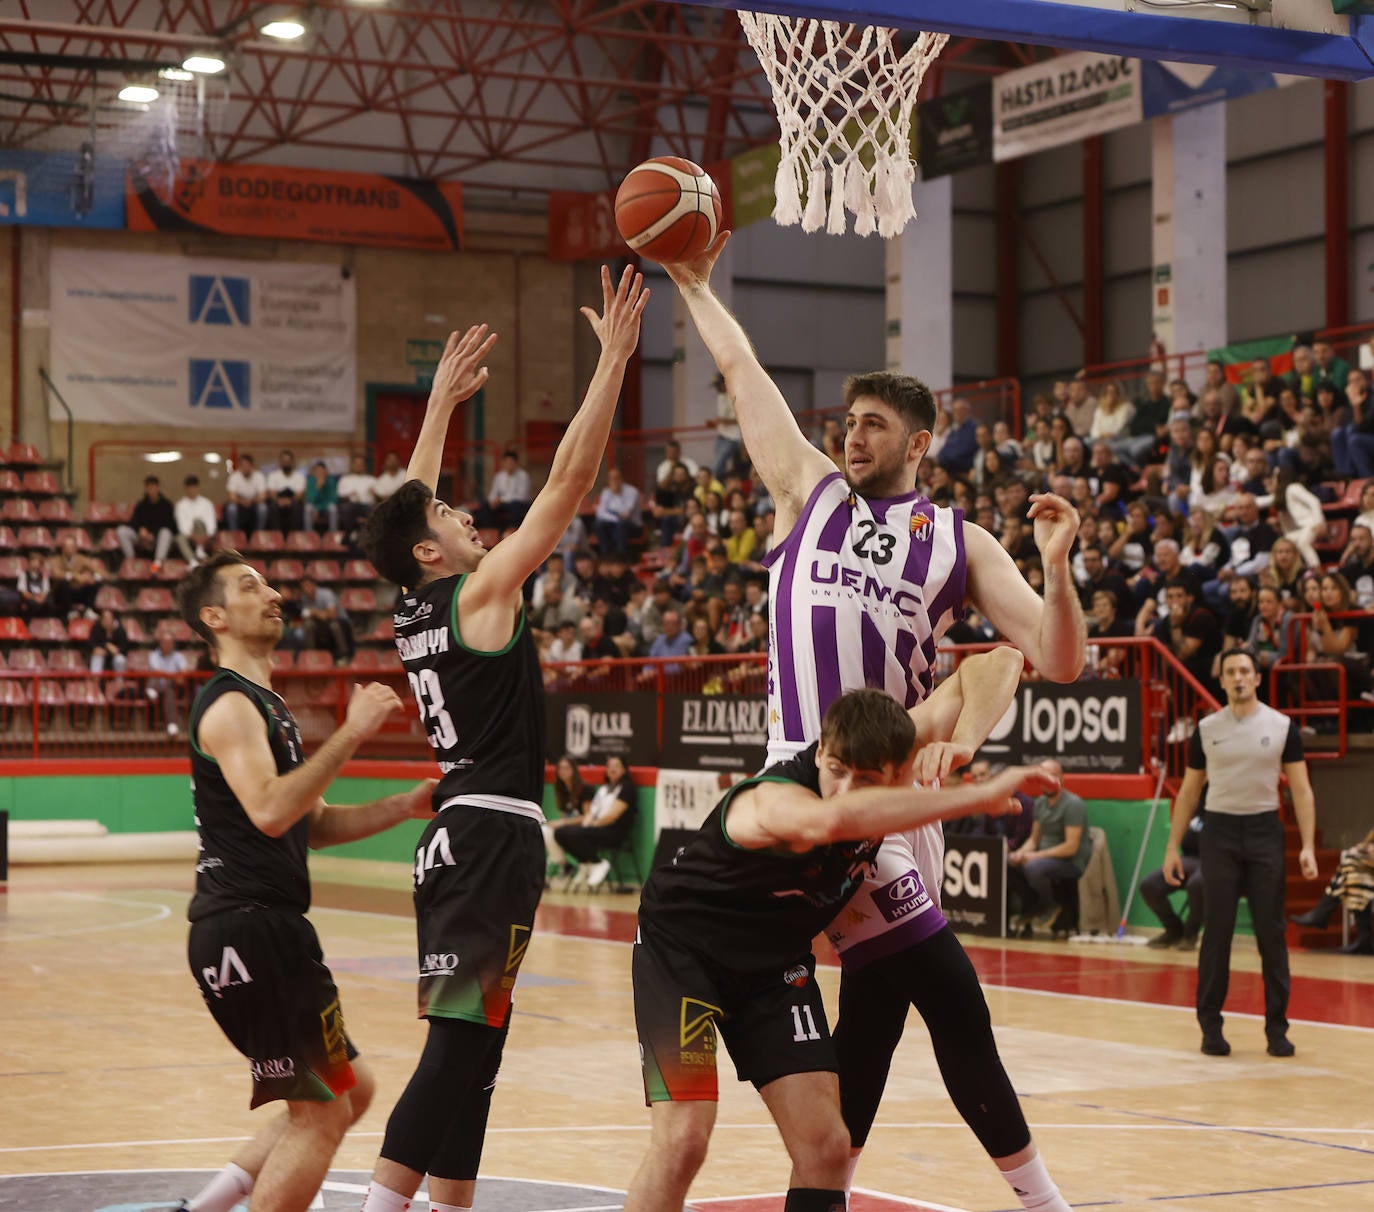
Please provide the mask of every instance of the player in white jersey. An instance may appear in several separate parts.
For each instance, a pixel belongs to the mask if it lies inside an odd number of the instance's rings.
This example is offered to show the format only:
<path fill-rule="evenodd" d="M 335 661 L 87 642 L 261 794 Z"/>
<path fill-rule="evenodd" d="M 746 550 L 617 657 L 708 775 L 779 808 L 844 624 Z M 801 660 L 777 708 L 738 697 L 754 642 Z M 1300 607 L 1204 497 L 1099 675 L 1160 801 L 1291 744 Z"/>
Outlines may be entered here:
<path fill-rule="evenodd" d="M 1030 588 L 996 538 L 953 511 L 935 507 L 916 492 L 917 467 L 930 444 L 935 414 L 931 391 L 911 376 L 878 371 L 846 382 L 845 473 L 807 440 L 736 320 L 710 289 L 710 274 L 728 233 L 695 261 L 667 266 L 734 400 L 747 451 L 777 507 L 775 533 L 784 536 L 770 556 L 769 761 L 787 756 L 815 740 L 820 718 L 834 697 L 860 686 L 882 687 L 909 707 L 930 691 L 936 641 L 967 604 L 973 604 L 1044 676 L 1060 682 L 1076 679 L 1084 664 L 1086 629 L 1068 564 L 1080 520 L 1069 502 L 1053 494 L 1035 494 L 1029 510 L 1045 573 L 1044 600 Z M 969 959 L 937 909 L 943 846 L 937 831 L 887 838 L 862 897 L 899 895 L 901 913 L 868 913 L 855 931 L 865 901 L 856 900 L 829 931 L 845 963 L 837 1031 L 842 1097 L 856 1161 L 866 1139 L 910 1004 L 925 1020 L 950 1097 L 1026 1208 L 1059 1212 L 1068 1208 L 1041 1160 L 997 1052 L 986 1003 Z"/>

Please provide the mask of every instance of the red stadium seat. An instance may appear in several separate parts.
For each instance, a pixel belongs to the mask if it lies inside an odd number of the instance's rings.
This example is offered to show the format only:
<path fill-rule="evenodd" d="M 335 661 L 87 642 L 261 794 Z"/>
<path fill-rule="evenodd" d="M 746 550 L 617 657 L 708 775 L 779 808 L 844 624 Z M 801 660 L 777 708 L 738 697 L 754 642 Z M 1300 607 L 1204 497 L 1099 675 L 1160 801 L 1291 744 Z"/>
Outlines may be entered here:
<path fill-rule="evenodd" d="M 97 592 L 95 602 L 97 609 L 109 609 L 118 614 L 128 610 L 128 604 L 123 592 L 118 586 L 107 584 L 100 587 Z"/>
<path fill-rule="evenodd" d="M 47 666 L 50 671 L 57 672 L 77 672 L 84 671 L 87 666 L 85 657 L 80 651 L 73 649 L 55 649 L 49 652 L 47 659 Z"/>
<path fill-rule="evenodd" d="M 371 612 L 377 608 L 377 604 L 375 591 L 369 587 L 351 587 L 343 590 L 340 596 L 340 602 L 345 611 L 362 613 Z"/>
<path fill-rule="evenodd" d="M 41 652 L 35 649 L 17 649 L 9 652 L 8 657 L 8 666 L 11 671 L 41 671 L 46 669 L 46 663 Z"/>
<path fill-rule="evenodd" d="M 27 522 L 35 522 L 39 520 L 39 513 L 36 504 L 26 497 L 7 498 L 0 506 L 0 514 L 6 521 L 18 523 Z"/>
<path fill-rule="evenodd" d="M 285 543 L 281 532 L 276 530 L 260 530 L 255 532 L 247 544 L 247 551 L 269 553 L 285 549 Z"/>
<path fill-rule="evenodd" d="M 295 655 L 291 650 L 281 649 L 275 649 L 272 655 L 273 667 L 276 672 L 286 672 L 294 669 Z"/>
<path fill-rule="evenodd" d="M 189 566 L 185 560 L 173 557 L 166 559 L 157 575 L 158 579 L 163 581 L 178 582 L 185 576 Z"/>
<path fill-rule="evenodd" d="M 118 521 L 117 508 L 113 503 L 92 501 L 88 505 L 83 519 L 86 523 L 92 525 L 113 525 Z"/>
<path fill-rule="evenodd" d="M 32 467 L 41 464 L 43 460 L 40 452 L 35 445 L 18 442 L 12 442 L 5 453 L 4 461 L 12 466 L 21 466 Z"/>
<path fill-rule="evenodd" d="M 147 637 L 140 620 L 132 615 L 122 620 L 129 640 L 132 644 L 147 644 Z"/>
<path fill-rule="evenodd" d="M 29 633 L 34 640 L 44 643 L 66 643 L 68 639 L 67 627 L 64 621 L 56 618 L 33 618 L 29 624 Z"/>
<path fill-rule="evenodd" d="M 0 641 L 26 641 L 30 639 L 28 627 L 24 619 L 17 617 L 0 617 Z"/>
<path fill-rule="evenodd" d="M 267 578 L 275 586 L 298 582 L 304 574 L 304 567 L 300 559 L 288 558 L 279 558 L 272 560 L 268 567 Z"/>
<path fill-rule="evenodd" d="M 7 468 L 0 471 L 0 494 L 16 495 L 22 493 L 23 489 L 20 475 L 12 469 Z"/>
<path fill-rule="evenodd" d="M 16 580 L 25 566 L 26 561 L 22 557 L 15 555 L 7 555 L 0 558 L 0 580 L 11 581 Z"/>
<path fill-rule="evenodd" d="M 55 545 L 52 535 L 48 528 L 43 526 L 29 526 L 20 530 L 17 535 L 18 547 L 28 550 L 37 550 L 50 551 L 54 549 Z"/>
<path fill-rule="evenodd" d="M 70 504 L 64 497 L 54 496 L 41 500 L 38 505 L 39 517 L 47 523 L 69 523 L 72 519 L 72 512 Z"/>
<path fill-rule="evenodd" d="M 362 670 L 395 672 L 401 668 L 398 655 L 394 649 L 373 648 L 363 647 L 355 653 L 352 664 L 355 669 Z"/>
<path fill-rule="evenodd" d="M 70 536 L 76 540 L 77 551 L 89 552 L 93 549 L 89 534 L 83 527 L 73 526 L 67 526 L 58 529 L 55 535 L 56 542 L 60 545 L 66 537 Z"/>
<path fill-rule="evenodd" d="M 68 636 L 71 641 L 84 644 L 89 641 L 90 636 L 93 626 L 92 620 L 84 617 L 79 617 L 68 622 Z"/>
<path fill-rule="evenodd" d="M 320 551 L 322 545 L 320 536 L 313 531 L 293 531 L 287 537 L 286 549 L 297 552 L 308 552 L 312 553 Z"/>
<path fill-rule="evenodd" d="M 121 580 L 137 582 L 151 580 L 151 563 L 148 559 L 140 557 L 126 557 L 121 563 L 118 576 Z"/>
<path fill-rule="evenodd" d="M 51 496 L 60 492 L 60 486 L 54 473 L 47 470 L 32 470 L 24 473 L 22 479 L 23 489 L 34 496 Z"/>
<path fill-rule="evenodd" d="M 315 559 L 308 562 L 304 573 L 323 585 L 340 580 L 341 575 L 339 563 L 335 560 L 323 559 Z"/>
<path fill-rule="evenodd" d="M 18 540 L 11 527 L 7 525 L 0 525 L 0 550 L 12 551 L 18 549 Z"/>
<path fill-rule="evenodd" d="M 347 581 L 373 582 L 378 579 L 375 568 L 367 560 L 359 559 L 349 559 L 343 567 L 343 579 Z"/>
<path fill-rule="evenodd" d="M 248 542 L 245 532 L 238 530 L 221 530 L 216 533 L 212 546 L 217 550 L 230 549 L 243 552 Z"/>
<path fill-rule="evenodd" d="M 306 650 L 298 653 L 295 665 L 297 671 L 309 671 L 332 670 L 334 666 L 334 657 L 331 652 L 322 650 Z"/>
<path fill-rule="evenodd" d="M 157 586 L 146 586 L 139 591 L 134 604 L 134 609 L 143 613 L 168 613 L 174 609 L 174 603 L 171 591 L 165 587 Z"/>

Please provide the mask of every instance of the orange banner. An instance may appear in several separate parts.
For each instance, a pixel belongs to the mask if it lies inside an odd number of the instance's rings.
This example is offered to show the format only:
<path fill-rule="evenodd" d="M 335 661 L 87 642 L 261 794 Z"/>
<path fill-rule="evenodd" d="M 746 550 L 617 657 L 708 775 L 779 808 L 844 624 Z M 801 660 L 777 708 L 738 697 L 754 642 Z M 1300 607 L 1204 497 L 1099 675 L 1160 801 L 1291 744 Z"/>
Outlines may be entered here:
<path fill-rule="evenodd" d="M 457 250 L 462 244 L 462 184 L 358 173 L 330 172 L 264 165 L 212 165 L 184 160 L 169 202 L 153 188 L 137 167 L 131 166 L 127 182 L 127 227 L 139 231 L 181 231 L 435 250 Z"/>

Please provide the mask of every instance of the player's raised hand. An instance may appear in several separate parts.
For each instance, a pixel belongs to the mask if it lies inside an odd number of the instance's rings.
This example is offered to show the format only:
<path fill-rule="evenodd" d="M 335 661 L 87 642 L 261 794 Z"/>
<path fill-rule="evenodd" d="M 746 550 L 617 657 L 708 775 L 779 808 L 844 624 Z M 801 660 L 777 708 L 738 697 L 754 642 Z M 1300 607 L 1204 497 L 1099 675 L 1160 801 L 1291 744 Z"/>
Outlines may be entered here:
<path fill-rule="evenodd" d="M 451 332 L 436 369 L 429 398 L 431 403 L 451 407 L 466 400 L 476 393 L 486 381 L 489 373 L 484 361 L 497 339 L 497 334 L 489 331 L 486 323 L 471 327 L 463 333 Z"/>
<path fill-rule="evenodd" d="M 1070 502 L 1061 496 L 1050 492 L 1031 495 L 1028 516 L 1032 521 L 1034 538 L 1044 563 L 1067 563 L 1072 546 L 1081 524 L 1078 512 Z"/>
<path fill-rule="evenodd" d="M 394 690 L 381 683 L 374 682 L 365 684 L 356 684 L 348 705 L 345 723 L 361 732 L 364 738 L 375 735 L 391 715 L 402 707 L 401 700 Z"/>
<path fill-rule="evenodd" d="M 643 276 L 627 265 L 617 286 L 613 288 L 609 268 L 603 265 L 601 269 L 601 280 L 603 295 L 603 308 L 600 314 L 590 307 L 583 307 L 579 310 L 591 325 L 605 352 L 624 360 L 632 353 L 638 340 L 643 309 L 651 293 L 643 284 Z"/>
<path fill-rule="evenodd" d="M 709 283 L 716 262 L 731 235 L 731 231 L 725 230 L 720 233 L 712 244 L 697 257 L 686 261 L 662 263 L 667 274 L 681 289 Z"/>
<path fill-rule="evenodd" d="M 913 768 L 913 782 L 924 785 L 944 780 L 952 771 L 968 764 L 974 759 L 973 747 L 952 742 L 933 742 L 923 746 L 915 756 Z"/>

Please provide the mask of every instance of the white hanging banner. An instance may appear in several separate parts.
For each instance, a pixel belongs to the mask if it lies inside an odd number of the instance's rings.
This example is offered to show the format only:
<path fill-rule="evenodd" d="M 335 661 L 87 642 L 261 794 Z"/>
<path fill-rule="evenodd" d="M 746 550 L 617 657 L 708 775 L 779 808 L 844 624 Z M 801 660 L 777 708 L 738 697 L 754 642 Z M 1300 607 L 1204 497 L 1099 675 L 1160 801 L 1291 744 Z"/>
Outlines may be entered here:
<path fill-rule="evenodd" d="M 1140 122 L 1143 116 L 1140 60 L 1082 51 L 1057 57 L 997 76 L 992 82 L 993 102 L 993 159 L 1001 162 Z"/>
<path fill-rule="evenodd" d="M 356 411 L 356 283 L 331 264 L 278 264 L 62 249 L 51 253 L 51 375 L 78 421 L 196 427 L 353 431 Z M 59 420 L 66 415 L 54 399 L 51 416 Z"/>

